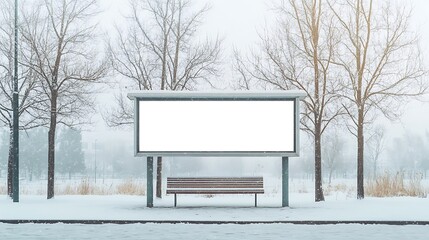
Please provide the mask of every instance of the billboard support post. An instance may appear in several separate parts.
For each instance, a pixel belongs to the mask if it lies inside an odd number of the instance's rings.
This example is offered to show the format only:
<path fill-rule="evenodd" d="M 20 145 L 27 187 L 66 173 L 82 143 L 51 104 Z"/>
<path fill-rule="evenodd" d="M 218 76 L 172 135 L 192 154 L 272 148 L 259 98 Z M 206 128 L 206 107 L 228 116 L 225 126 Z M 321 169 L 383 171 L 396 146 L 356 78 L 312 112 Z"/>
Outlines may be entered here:
<path fill-rule="evenodd" d="M 288 176 L 289 174 L 288 157 L 282 157 L 282 207 L 288 207 L 289 205 L 289 189 Z"/>
<path fill-rule="evenodd" d="M 147 207 L 152 208 L 153 206 L 153 158 L 152 156 L 148 156 L 147 159 L 147 186 L 146 190 L 147 200 Z"/>

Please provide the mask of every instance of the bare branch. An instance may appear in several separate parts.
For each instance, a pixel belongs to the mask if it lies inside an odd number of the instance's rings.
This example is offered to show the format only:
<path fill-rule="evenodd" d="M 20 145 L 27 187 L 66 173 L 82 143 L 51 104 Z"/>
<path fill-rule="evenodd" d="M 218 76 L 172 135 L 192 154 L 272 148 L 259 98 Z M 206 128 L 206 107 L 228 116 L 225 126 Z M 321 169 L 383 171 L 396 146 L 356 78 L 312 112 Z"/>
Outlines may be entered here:
<path fill-rule="evenodd" d="M 116 73 L 125 77 L 118 85 L 124 86 L 128 89 L 142 89 L 146 90 L 153 89 L 178 91 L 185 90 L 192 90 L 201 83 L 206 83 L 213 87 L 213 79 L 218 75 L 220 54 L 222 41 L 218 38 L 212 40 L 208 38 L 204 41 L 198 41 L 196 34 L 205 14 L 209 9 L 208 4 L 194 11 L 192 1 L 182 0 L 151 0 L 146 2 L 138 1 L 131 1 L 132 14 L 129 18 L 129 28 L 125 30 L 117 28 L 117 38 L 109 40 L 107 49 L 111 64 Z M 117 105 L 114 110 L 105 111 L 104 119 L 109 126 L 119 126 L 132 123 L 127 116 L 131 116 L 131 109 L 123 102 L 129 100 L 119 99 L 124 94 L 119 94 L 116 98 Z M 122 123 L 118 118 L 119 114 L 125 115 Z"/>

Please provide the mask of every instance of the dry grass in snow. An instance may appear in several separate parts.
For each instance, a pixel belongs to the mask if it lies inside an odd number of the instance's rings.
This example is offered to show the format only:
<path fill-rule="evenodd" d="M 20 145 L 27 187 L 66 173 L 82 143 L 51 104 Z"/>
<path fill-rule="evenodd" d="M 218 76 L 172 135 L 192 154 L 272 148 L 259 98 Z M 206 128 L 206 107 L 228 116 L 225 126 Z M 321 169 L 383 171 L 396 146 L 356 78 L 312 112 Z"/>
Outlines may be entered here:
<path fill-rule="evenodd" d="M 91 181 L 87 178 L 83 178 L 79 184 L 73 183 L 66 184 L 64 187 L 58 186 L 56 188 L 56 194 L 61 195 L 112 195 L 116 194 L 123 195 L 145 195 L 145 185 L 142 181 L 130 179 L 127 179 L 115 184 L 114 183 L 98 185 Z"/>
<path fill-rule="evenodd" d="M 78 180 L 57 180 L 55 186 L 55 194 L 58 195 L 145 195 L 145 190 L 146 182 L 140 179 L 126 179 L 122 180 L 112 179 L 106 180 L 106 183 L 100 182 L 95 183 L 93 179 L 85 178 Z M 30 181 L 21 180 L 20 183 L 20 194 L 25 195 L 46 195 L 46 186 L 47 182 L 46 180 Z M 0 183 L 0 195 L 6 195 L 7 193 L 6 180 L 0 179 L 4 184 Z"/>
<path fill-rule="evenodd" d="M 407 196 L 422 197 L 426 197 L 428 193 L 428 190 L 424 188 L 421 182 L 422 178 L 422 174 L 415 174 L 409 179 L 404 179 L 404 173 L 399 172 L 394 175 L 387 173 L 379 177 L 375 180 L 368 180 L 365 189 L 367 196 L 382 197 Z"/>
<path fill-rule="evenodd" d="M 324 188 L 324 194 L 325 196 L 329 196 L 338 193 L 343 193 L 348 197 L 353 198 L 356 193 L 356 188 L 353 184 L 353 186 L 351 186 L 345 183 L 337 183 L 335 184 L 331 184 L 325 187 Z"/>
<path fill-rule="evenodd" d="M 108 179 L 95 182 L 92 178 L 84 177 L 81 179 L 60 179 L 56 180 L 55 191 L 56 195 L 137 195 L 141 196 L 146 194 L 146 183 L 145 179 Z M 395 175 L 387 173 L 375 180 L 369 180 L 365 182 L 365 195 L 369 197 L 384 197 L 405 196 L 426 197 L 429 192 L 429 180 L 422 180 L 422 174 L 416 174 L 410 179 L 405 178 L 403 173 L 398 173 Z M 336 199 L 344 197 L 347 199 L 356 197 L 356 179 L 334 179 L 331 184 L 324 183 L 324 195 Z M 20 193 L 23 195 L 46 195 L 46 180 L 31 181 L 23 180 L 20 183 Z M 311 179 L 290 179 L 289 190 L 292 194 L 314 194 L 314 181 Z M 270 178 L 268 177 L 264 179 L 265 196 L 275 196 L 281 193 L 281 178 Z M 0 195 L 7 195 L 6 179 L 0 179 Z M 203 196 L 209 199 L 213 196 Z M 162 189 L 165 191 L 165 184 Z"/>
<path fill-rule="evenodd" d="M 130 179 L 122 182 L 116 186 L 116 191 L 118 194 L 129 195 L 145 195 L 145 188 L 143 182 L 135 181 L 134 181 Z"/>
<path fill-rule="evenodd" d="M 7 193 L 6 188 L 6 186 L 0 185 L 0 195 L 5 195 Z"/>

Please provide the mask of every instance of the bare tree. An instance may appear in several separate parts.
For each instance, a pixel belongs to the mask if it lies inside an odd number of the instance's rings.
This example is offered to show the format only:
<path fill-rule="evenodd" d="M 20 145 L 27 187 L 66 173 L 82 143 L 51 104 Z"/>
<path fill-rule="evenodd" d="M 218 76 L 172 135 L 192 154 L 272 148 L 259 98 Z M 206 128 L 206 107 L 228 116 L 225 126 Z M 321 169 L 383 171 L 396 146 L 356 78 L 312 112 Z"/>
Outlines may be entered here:
<path fill-rule="evenodd" d="M 12 96 L 13 92 L 14 46 L 14 17 L 13 13 L 14 6 L 13 2 L 9 0 L 5 0 L 0 3 L 0 93 L 0 123 L 4 126 L 8 127 L 9 131 L 9 144 L 8 167 L 8 179 L 7 183 L 8 189 L 8 194 L 12 195 L 12 166 L 13 162 L 12 145 L 13 137 L 12 120 Z M 19 69 L 20 69 L 18 80 L 19 82 L 19 98 L 20 100 L 18 114 L 20 116 L 19 129 L 24 130 L 39 126 L 43 124 L 34 114 L 32 107 L 33 106 L 38 103 L 37 98 L 34 97 L 35 91 L 34 91 L 37 86 L 33 71 L 20 63 Z M 23 46 L 18 50 L 21 56 L 25 54 L 28 58 L 32 58 L 32 51 L 26 51 L 25 46 Z"/>
<path fill-rule="evenodd" d="M 375 180 L 377 177 L 377 170 L 380 156 L 384 150 L 385 140 L 384 135 L 385 129 L 381 126 L 377 126 L 372 132 L 368 138 L 365 142 L 365 147 L 367 155 L 369 158 L 369 162 L 366 164 L 367 168 L 365 169 L 371 169 L 372 173 L 372 178 Z"/>
<path fill-rule="evenodd" d="M 407 172 L 411 174 L 422 173 L 427 170 L 428 156 L 428 149 L 426 140 L 426 136 L 421 133 L 415 133 L 408 131 L 399 136 L 394 138 L 391 144 L 387 149 L 387 153 L 389 161 L 390 166 L 396 170 L 402 172 Z"/>
<path fill-rule="evenodd" d="M 376 116 L 376 109 L 388 118 L 393 119 L 399 116 L 401 107 L 407 98 L 421 95 L 426 91 L 428 84 L 422 79 L 426 72 L 423 66 L 418 45 L 418 37 L 413 33 L 409 31 L 409 23 L 411 12 L 409 6 L 395 5 L 390 1 L 356 0 L 341 0 L 334 2 L 328 2 L 340 25 L 340 29 L 344 36 L 339 49 L 339 54 L 336 54 L 334 63 L 342 68 L 344 78 L 348 80 L 345 86 L 343 97 L 346 101 L 344 108 L 348 115 L 351 123 L 348 127 L 350 131 L 357 139 L 357 199 L 364 199 L 364 129 L 366 124 L 372 123 Z"/>
<path fill-rule="evenodd" d="M 429 169 L 429 147 L 426 147 L 425 153 L 424 155 L 425 155 L 424 159 L 422 159 L 422 160 L 419 165 L 420 165 L 419 167 L 424 170 L 424 175 L 425 179 L 427 178 L 427 174 Z M 425 143 L 426 146 L 429 146 L 429 132 L 427 131 L 425 131 L 425 135 L 424 139 Z"/>
<path fill-rule="evenodd" d="M 322 136 L 329 124 L 341 114 L 340 108 L 337 107 L 336 100 L 340 97 L 339 93 L 341 86 L 337 77 L 332 69 L 332 62 L 338 37 L 336 31 L 335 21 L 328 11 L 329 7 L 320 0 L 287 0 L 275 9 L 279 12 L 279 19 L 274 31 L 267 29 L 265 34 L 261 34 L 261 53 L 255 52 L 245 61 L 236 61 L 242 77 L 244 68 L 251 77 L 247 77 L 247 82 L 251 79 L 265 83 L 267 87 L 284 90 L 293 89 L 300 89 L 306 92 L 307 96 L 304 101 L 304 112 L 301 121 L 304 130 L 310 134 L 314 140 L 315 180 L 315 201 L 324 201 L 324 197 L 322 185 Z"/>
<path fill-rule="evenodd" d="M 334 171 L 336 171 L 338 167 L 341 163 L 343 161 L 344 155 L 343 153 L 345 144 L 345 140 L 340 137 L 338 132 L 336 130 L 330 131 L 325 134 L 324 139 L 324 143 L 322 148 L 323 150 L 323 164 L 328 171 L 328 184 L 331 184 Z"/>
<path fill-rule="evenodd" d="M 25 65 L 35 73 L 41 87 L 38 96 L 46 100 L 41 102 L 38 106 L 39 117 L 49 122 L 48 143 L 48 184 L 47 199 L 54 197 L 55 142 L 57 124 L 72 126 L 89 122 L 88 114 L 93 110 L 93 83 L 99 80 L 105 75 L 106 67 L 104 63 L 100 61 L 93 45 L 96 30 L 96 26 L 90 22 L 95 13 L 94 8 L 97 0 L 65 0 L 61 1 L 46 0 L 33 3 L 31 12 L 24 15 L 23 39 L 35 54 L 33 59 L 24 58 Z"/>
<path fill-rule="evenodd" d="M 201 41 L 196 34 L 205 14 L 210 9 L 207 5 L 193 12 L 192 2 L 187 0 L 150 0 L 146 2 L 131 0 L 132 13 L 129 17 L 130 26 L 125 33 L 118 28 L 118 37 L 116 41 L 108 44 L 109 54 L 113 68 L 120 75 L 126 77 L 126 83 L 122 82 L 128 89 L 151 90 L 171 90 L 175 91 L 192 90 L 199 84 L 203 82 L 210 84 L 213 77 L 218 75 L 221 41 L 217 39 L 213 40 L 208 39 Z M 121 94 L 117 98 L 117 108 L 107 113 L 105 118 L 109 126 L 121 126 L 132 122 L 132 107 L 125 103 Z M 162 157 L 157 157 L 157 175 L 156 196 L 161 198 L 162 168 Z M 172 126 L 165 127 L 175 127 L 173 122 Z"/>

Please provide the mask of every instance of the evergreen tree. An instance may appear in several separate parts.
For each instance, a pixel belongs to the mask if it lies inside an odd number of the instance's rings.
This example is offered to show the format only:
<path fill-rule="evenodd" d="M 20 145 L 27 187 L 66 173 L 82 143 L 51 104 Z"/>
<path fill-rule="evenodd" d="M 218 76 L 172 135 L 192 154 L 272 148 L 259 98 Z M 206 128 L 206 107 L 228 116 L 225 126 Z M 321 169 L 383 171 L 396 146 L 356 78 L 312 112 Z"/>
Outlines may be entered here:
<path fill-rule="evenodd" d="M 82 148 L 82 140 L 81 131 L 69 128 L 65 128 L 60 134 L 59 139 L 59 147 L 57 151 L 58 163 L 55 168 L 61 173 L 64 174 L 68 174 L 70 180 L 72 174 L 85 172 L 85 159 L 84 154 Z"/>
<path fill-rule="evenodd" d="M 6 169 L 7 165 L 8 156 L 9 146 L 9 141 L 8 134 L 3 130 L 1 130 L 0 133 L 0 179 L 2 176 L 2 171 Z"/>
<path fill-rule="evenodd" d="M 46 137 L 47 133 L 47 129 L 43 127 L 38 127 L 27 131 L 20 136 L 20 164 L 23 172 L 22 173 L 26 175 L 30 181 L 35 177 L 40 178 L 42 175 L 47 173 L 47 161 L 46 163 L 47 155 L 48 143 Z"/>

